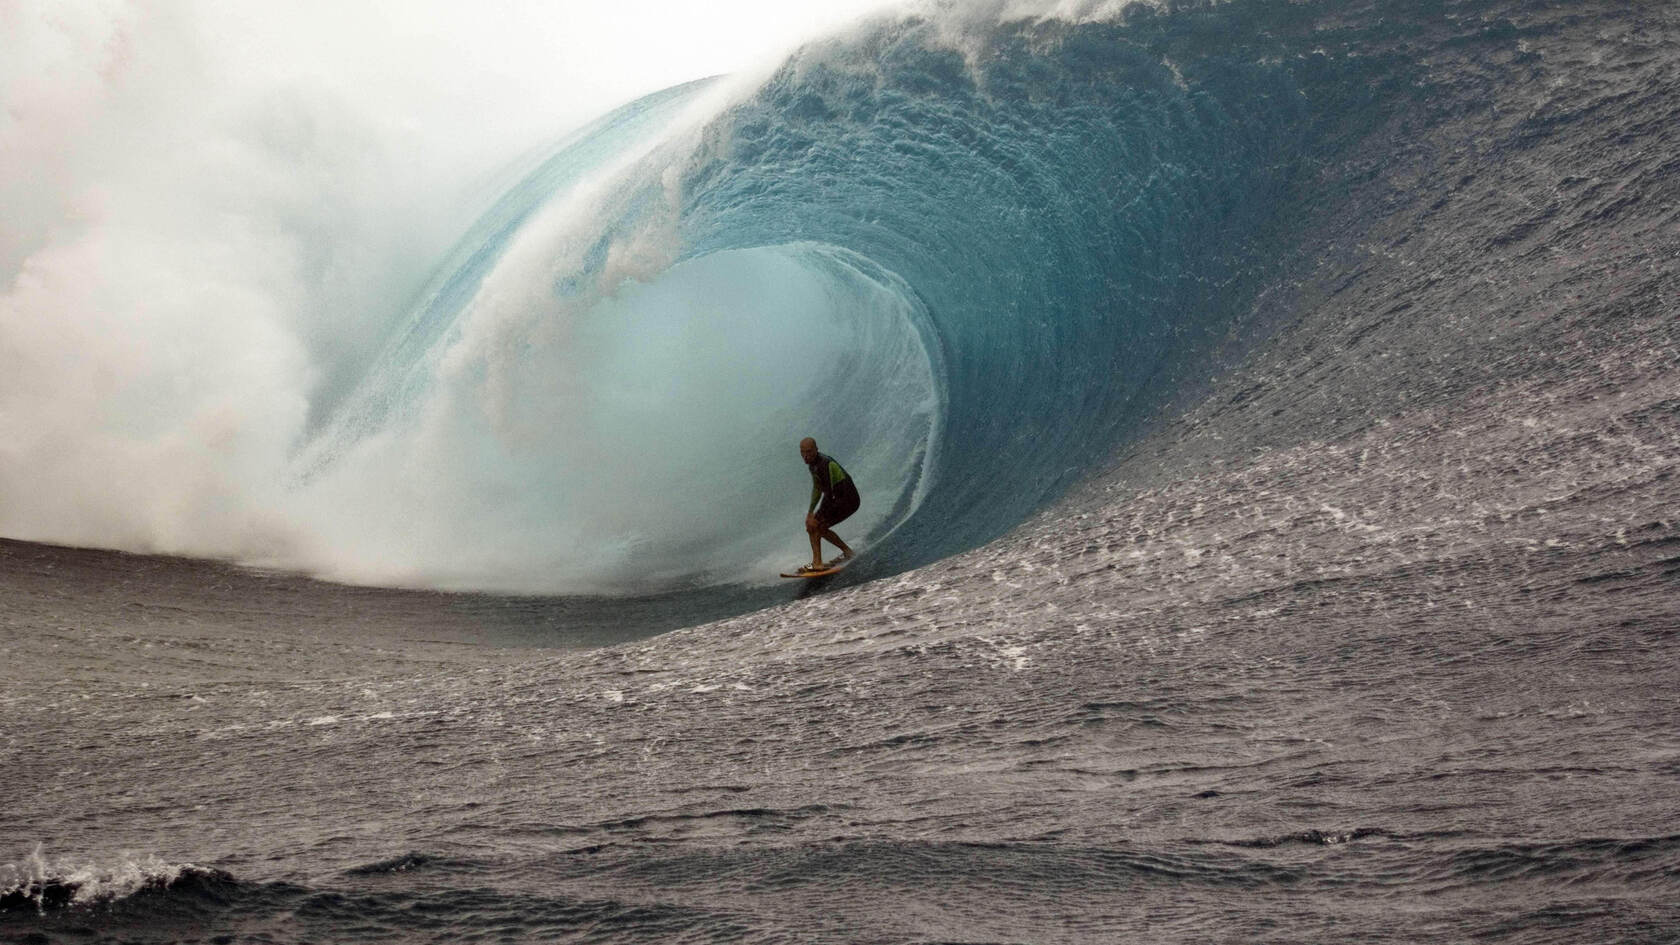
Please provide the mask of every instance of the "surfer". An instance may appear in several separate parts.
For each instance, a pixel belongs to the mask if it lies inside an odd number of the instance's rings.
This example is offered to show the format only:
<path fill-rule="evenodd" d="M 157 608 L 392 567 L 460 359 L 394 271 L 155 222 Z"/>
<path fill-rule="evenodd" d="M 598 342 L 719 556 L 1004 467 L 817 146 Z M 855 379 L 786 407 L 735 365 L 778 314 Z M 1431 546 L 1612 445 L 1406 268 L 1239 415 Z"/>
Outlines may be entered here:
<path fill-rule="evenodd" d="M 812 476 L 813 490 L 806 518 L 806 526 L 813 552 L 812 563 L 799 569 L 800 573 L 826 569 L 821 552 L 821 540 L 827 540 L 841 550 L 840 564 L 852 559 L 852 549 L 832 531 L 833 526 L 851 516 L 860 506 L 860 497 L 854 481 L 839 463 L 819 450 L 813 438 L 807 437 L 800 441 L 800 453 Z"/>

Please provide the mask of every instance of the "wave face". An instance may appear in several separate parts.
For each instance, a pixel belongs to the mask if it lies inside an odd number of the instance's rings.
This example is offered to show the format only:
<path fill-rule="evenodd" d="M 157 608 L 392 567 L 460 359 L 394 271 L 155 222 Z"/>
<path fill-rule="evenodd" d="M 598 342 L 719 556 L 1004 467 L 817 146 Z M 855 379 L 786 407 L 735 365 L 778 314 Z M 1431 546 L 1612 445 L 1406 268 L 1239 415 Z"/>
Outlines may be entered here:
<path fill-rule="evenodd" d="M 851 533 L 874 546 L 874 574 L 927 562 L 1000 534 L 1092 468 L 1151 410 L 1193 386 L 1202 359 L 1276 266 L 1270 245 L 1298 212 L 1302 174 L 1333 136 L 1310 133 L 1336 98 L 1307 98 L 1302 78 L 1361 90 L 1382 79 L 1379 64 L 1228 44 L 1182 59 L 1170 47 L 1199 41 L 1194 30 L 1176 36 L 1140 12 L 1126 22 L 959 25 L 954 16 L 896 21 L 804 50 L 748 95 L 705 81 L 647 97 L 576 134 L 511 190 L 469 235 L 361 388 L 306 452 L 309 489 L 364 512 L 331 543 L 359 561 L 391 557 L 358 546 L 370 534 L 408 533 L 406 577 L 517 589 L 645 589 L 756 579 L 803 554 L 798 516 L 806 487 L 793 445 L 806 434 L 849 466 L 867 497 Z"/>
<path fill-rule="evenodd" d="M 845 247 L 898 277 L 913 297 L 944 407 L 930 492 L 890 556 L 917 564 L 989 538 L 1018 521 L 1108 452 L 1180 357 L 1232 313 L 1207 287 L 1237 282 L 1252 267 L 1240 247 L 1276 210 L 1278 196 L 1298 158 L 1294 144 L 1303 115 L 1285 72 L 1216 61 L 1185 76 L 1111 24 L 1003 27 L 984 36 L 985 48 L 972 54 L 942 43 L 938 23 L 912 22 L 883 30 L 857 45 L 817 48 L 796 59 L 750 102 L 731 111 L 712 133 L 718 142 L 684 180 L 691 203 L 683 219 L 693 252 L 807 240 Z M 843 455 L 867 445 L 876 432 L 867 427 L 836 442 Z M 821 430 L 837 421 L 820 413 L 807 422 Z"/>

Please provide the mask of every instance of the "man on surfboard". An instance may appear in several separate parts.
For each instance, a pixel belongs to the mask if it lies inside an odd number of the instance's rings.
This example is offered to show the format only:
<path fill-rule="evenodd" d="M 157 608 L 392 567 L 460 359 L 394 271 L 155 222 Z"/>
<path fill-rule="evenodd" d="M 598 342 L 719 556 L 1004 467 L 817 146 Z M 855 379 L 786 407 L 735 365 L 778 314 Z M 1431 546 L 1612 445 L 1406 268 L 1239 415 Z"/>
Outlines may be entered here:
<path fill-rule="evenodd" d="M 799 573 L 827 570 L 834 566 L 824 564 L 821 553 L 821 541 L 826 540 L 841 550 L 840 564 L 851 560 L 852 550 L 832 530 L 833 526 L 849 517 L 858 510 L 861 500 L 854 481 L 838 462 L 820 452 L 814 439 L 806 436 L 800 443 L 800 453 L 812 476 L 813 490 L 806 518 L 806 527 L 813 551 L 812 564 L 799 568 Z"/>

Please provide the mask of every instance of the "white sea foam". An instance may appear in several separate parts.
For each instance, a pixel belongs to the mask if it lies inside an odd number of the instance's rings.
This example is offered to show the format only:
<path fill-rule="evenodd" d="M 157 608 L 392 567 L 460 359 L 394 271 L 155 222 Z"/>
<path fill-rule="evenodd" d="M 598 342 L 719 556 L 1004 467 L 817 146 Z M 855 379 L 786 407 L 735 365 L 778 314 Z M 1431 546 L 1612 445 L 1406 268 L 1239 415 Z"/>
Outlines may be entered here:
<path fill-rule="evenodd" d="M 32 853 L 19 862 L 0 864 L 0 895 L 21 895 L 43 906 L 59 896 L 68 896 L 67 904 L 80 905 L 120 900 L 143 890 L 168 887 L 188 872 L 205 872 L 202 868 L 189 863 L 172 864 L 152 854 L 136 859 L 124 858 L 111 863 L 95 864 L 52 859 L 44 851 L 44 845 L 37 844 Z"/>

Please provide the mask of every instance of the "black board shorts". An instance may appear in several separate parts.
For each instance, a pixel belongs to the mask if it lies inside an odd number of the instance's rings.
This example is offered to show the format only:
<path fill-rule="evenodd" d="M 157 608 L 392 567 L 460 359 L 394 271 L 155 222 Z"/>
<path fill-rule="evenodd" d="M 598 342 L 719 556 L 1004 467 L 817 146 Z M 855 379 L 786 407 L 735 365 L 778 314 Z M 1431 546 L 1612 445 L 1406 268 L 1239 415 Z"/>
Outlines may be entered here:
<path fill-rule="evenodd" d="M 814 514 L 821 528 L 828 529 L 848 518 L 857 511 L 861 503 L 860 496 L 852 480 L 848 478 L 833 486 L 831 497 L 826 497 Z"/>

